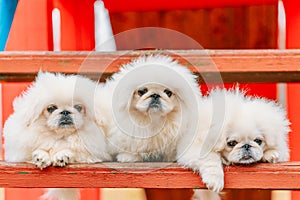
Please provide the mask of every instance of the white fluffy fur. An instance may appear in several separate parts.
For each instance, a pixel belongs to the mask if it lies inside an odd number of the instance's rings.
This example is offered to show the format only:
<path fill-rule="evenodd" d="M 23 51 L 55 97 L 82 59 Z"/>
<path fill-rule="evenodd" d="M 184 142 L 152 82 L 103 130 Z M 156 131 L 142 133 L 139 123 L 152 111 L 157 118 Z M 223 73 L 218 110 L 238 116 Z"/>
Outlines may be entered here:
<path fill-rule="evenodd" d="M 107 152 L 106 141 L 103 133 L 96 123 L 93 106 L 93 101 L 96 84 L 90 80 L 81 76 L 56 74 L 44 72 L 40 72 L 37 77 L 35 82 L 28 88 L 29 89 L 13 101 L 14 112 L 7 120 L 4 127 L 5 146 L 5 160 L 9 162 L 30 162 L 42 169 L 50 165 L 59 166 L 64 166 L 69 163 L 91 163 L 111 160 L 111 156 Z M 73 127 L 63 128 L 57 125 L 60 112 L 65 109 L 70 111 L 75 125 Z M 51 115 L 47 110 L 47 106 L 54 103 L 58 108 Z M 79 104 L 83 106 L 82 112 L 77 111 L 73 106 Z"/>
<path fill-rule="evenodd" d="M 195 76 L 185 67 L 181 65 L 170 57 L 158 55 L 160 56 L 143 56 L 123 66 L 118 73 L 114 74 L 110 80 L 99 91 L 96 98 L 96 109 L 102 110 L 107 109 L 108 116 L 97 115 L 100 126 L 108 130 L 108 135 L 110 147 L 110 153 L 114 155 L 117 161 L 124 162 L 129 162 L 159 160 L 170 161 L 175 160 L 175 153 L 177 141 L 183 133 L 187 132 L 192 129 L 192 117 L 199 114 L 195 111 L 200 93 Z M 149 96 L 154 93 L 161 94 L 162 109 L 155 111 L 148 110 Z M 142 87 L 147 87 L 149 92 L 140 98 L 137 94 L 137 90 Z M 169 99 L 163 92 L 166 87 L 173 92 L 173 96 Z M 103 124 L 110 124 L 110 127 L 103 127 Z M 103 99 L 104 96 L 109 99 Z"/>
<path fill-rule="evenodd" d="M 218 192 L 222 190 L 224 185 L 224 176 L 222 164 L 248 164 L 261 161 L 274 163 L 277 162 L 287 161 L 289 157 L 288 141 L 287 135 L 290 130 L 289 127 L 290 122 L 286 117 L 285 110 L 279 105 L 273 101 L 262 98 L 245 96 L 245 94 L 237 89 L 228 90 L 216 89 L 211 92 L 209 96 L 200 100 L 200 108 L 199 127 L 198 134 L 190 148 L 178 157 L 178 162 L 182 165 L 193 169 L 201 174 L 203 182 L 206 183 L 207 187 L 212 190 Z M 240 147 L 248 143 L 251 147 L 251 159 L 242 159 L 243 149 Z M 230 148 L 227 144 L 233 137 L 237 142 L 236 146 Z M 182 152 L 181 147 L 182 145 L 186 146 L 184 137 L 180 143 L 178 152 Z M 258 138 L 262 140 L 261 145 L 253 141 Z"/>

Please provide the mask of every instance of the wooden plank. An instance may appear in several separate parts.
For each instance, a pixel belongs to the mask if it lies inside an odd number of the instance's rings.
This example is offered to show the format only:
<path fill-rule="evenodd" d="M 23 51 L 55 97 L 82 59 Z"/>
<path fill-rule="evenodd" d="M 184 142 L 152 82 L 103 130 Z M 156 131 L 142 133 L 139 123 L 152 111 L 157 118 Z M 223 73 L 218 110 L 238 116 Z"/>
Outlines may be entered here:
<path fill-rule="evenodd" d="M 300 50 L 190 50 L 162 51 L 157 50 L 153 51 L 131 51 L 129 52 L 121 51 L 110 53 L 84 52 L 0 52 L 0 81 L 29 81 L 34 79 L 34 77 L 39 70 L 55 72 L 72 73 L 77 73 L 87 75 L 94 79 L 105 78 L 118 70 L 120 65 L 126 63 L 135 58 L 141 55 L 160 53 L 170 55 L 179 60 L 182 64 L 187 65 L 196 73 L 199 75 L 199 82 L 214 83 L 222 81 L 227 82 L 263 83 L 270 82 L 300 82 Z M 222 80 L 218 79 L 221 73 Z"/>
<path fill-rule="evenodd" d="M 39 188 L 56 187 L 105 188 L 197 188 L 205 188 L 199 176 L 190 170 L 184 169 L 173 163 L 113 163 L 85 164 L 76 164 L 70 165 L 64 168 L 59 168 L 51 167 L 41 170 L 30 164 L 18 163 L 12 163 L 0 162 L 0 187 L 13 188 Z M 246 189 L 300 189 L 300 162 L 287 162 L 289 163 L 271 164 L 258 164 L 250 166 L 235 166 L 225 167 L 225 188 Z"/>
<path fill-rule="evenodd" d="M 154 0 L 150 2 L 147 1 L 143 2 L 136 0 L 131 0 L 124 4 L 120 4 L 118 0 L 111 0 L 109 1 L 105 1 L 105 5 L 110 12 L 115 12 L 138 11 L 148 11 L 155 10 L 153 11 L 162 10 L 174 10 L 191 9 L 206 8 L 225 7 L 229 7 L 261 5 L 275 4 L 278 1 L 274 0 L 240 0 L 238 1 L 234 0 L 230 0 L 198 1 L 179 1 L 181 0 L 166 1 Z"/>
<path fill-rule="evenodd" d="M 198 49 L 202 46 L 205 49 L 277 49 L 277 12 L 278 2 L 274 2 L 273 4 L 267 5 L 239 7 L 215 7 L 210 9 L 168 10 L 162 11 L 130 12 L 110 13 L 111 24 L 113 29 L 118 50 L 135 49 L 140 49 L 144 47 L 154 47 L 160 49 Z M 150 31 L 149 27 L 156 29 Z"/>

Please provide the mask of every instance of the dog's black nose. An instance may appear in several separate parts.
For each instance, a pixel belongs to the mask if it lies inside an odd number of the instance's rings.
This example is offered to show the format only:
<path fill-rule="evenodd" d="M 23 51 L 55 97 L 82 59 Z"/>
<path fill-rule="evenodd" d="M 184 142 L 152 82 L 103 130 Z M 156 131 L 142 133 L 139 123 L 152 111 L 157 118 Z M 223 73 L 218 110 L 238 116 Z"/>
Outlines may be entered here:
<path fill-rule="evenodd" d="M 157 99 L 161 96 L 157 94 L 153 94 L 150 96 L 154 99 Z"/>
<path fill-rule="evenodd" d="M 61 112 L 59 113 L 65 116 L 67 116 L 71 113 L 70 112 L 66 110 L 62 110 L 64 111 Z"/>
<path fill-rule="evenodd" d="M 248 150 L 252 147 L 248 144 L 246 144 L 242 147 L 246 150 Z"/>

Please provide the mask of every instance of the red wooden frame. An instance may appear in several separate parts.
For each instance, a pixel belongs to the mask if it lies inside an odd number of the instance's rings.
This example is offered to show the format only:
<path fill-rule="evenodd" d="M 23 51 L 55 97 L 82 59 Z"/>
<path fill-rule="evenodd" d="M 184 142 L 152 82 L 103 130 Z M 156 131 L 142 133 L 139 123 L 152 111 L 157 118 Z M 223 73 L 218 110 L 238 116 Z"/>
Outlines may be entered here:
<path fill-rule="evenodd" d="M 187 65 L 199 75 L 212 75 L 220 72 L 226 82 L 233 82 L 240 79 L 246 82 L 259 82 L 263 83 L 274 82 L 300 82 L 300 72 L 298 64 L 300 60 L 300 50 L 205 50 L 193 51 L 171 51 L 167 52 L 151 51 L 140 51 L 105 53 L 77 52 L 0 52 L 0 78 L 2 82 L 32 80 L 40 69 L 54 72 L 81 73 L 97 78 L 95 74 L 103 72 L 106 77 L 118 70 L 119 66 L 138 56 L 147 54 L 162 53 L 170 55 Z M 42 171 L 30 164 L 0 162 L 0 187 L 18 188 L 45 187 L 81 187 L 85 188 L 98 187 L 133 187 L 156 188 L 205 188 L 199 176 L 191 171 L 184 169 L 173 163 L 105 163 L 85 165 L 86 164 L 71 165 L 65 168 L 58 168 L 50 167 Z M 266 189 L 300 189 L 300 162 L 289 162 L 277 164 L 260 164 L 249 166 L 235 166 L 225 167 L 225 188 Z"/>
<path fill-rule="evenodd" d="M 73 73 L 85 74 L 94 78 L 99 78 L 99 74 L 106 77 L 119 70 L 119 66 L 141 55 L 160 54 L 167 54 L 172 56 L 184 65 L 188 65 L 192 71 L 198 74 L 201 82 L 203 82 L 203 77 L 209 79 L 210 76 L 221 73 L 224 82 L 268 83 L 283 82 L 300 82 L 300 72 L 299 68 L 300 58 L 300 50 L 191 50 L 178 50 L 174 51 L 133 51 L 129 52 L 123 51 L 119 51 L 111 53 L 83 52 L 0 52 L 0 77 L 1 81 L 16 81 L 33 80 L 38 70 L 54 72 Z"/>
<path fill-rule="evenodd" d="M 32 164 L 16 163 L 10 163 L 0 162 L 0 187 L 11 188 L 47 188 L 51 187 L 86 188 L 206 188 L 202 182 L 200 176 L 192 171 L 183 168 L 174 163 L 116 163 L 84 164 L 73 164 L 63 168 L 55 167 L 51 167 L 41 170 Z M 289 163 L 269 164 L 260 164 L 244 166 L 226 166 L 224 170 L 225 174 L 225 188 L 232 189 L 300 189 L 300 162 L 287 162 Z"/>

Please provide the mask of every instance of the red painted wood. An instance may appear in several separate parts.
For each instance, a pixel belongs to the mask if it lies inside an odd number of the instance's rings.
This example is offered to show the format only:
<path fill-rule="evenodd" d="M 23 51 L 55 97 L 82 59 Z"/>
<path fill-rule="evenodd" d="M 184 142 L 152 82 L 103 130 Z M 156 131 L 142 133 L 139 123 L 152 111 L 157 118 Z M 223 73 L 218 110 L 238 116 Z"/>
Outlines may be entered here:
<path fill-rule="evenodd" d="M 300 150 L 299 146 L 300 142 L 300 135 L 295 133 L 299 133 L 300 129 L 299 117 L 300 103 L 299 105 L 300 97 L 300 84 L 287 84 L 287 98 L 288 114 L 290 119 L 292 123 L 291 127 L 293 131 L 290 136 L 291 160 L 300 160 Z M 283 0 L 286 16 L 286 47 L 290 49 L 300 48 L 300 2 L 296 0 Z M 296 200 L 300 199 L 300 191 L 296 192 L 292 191 L 292 200 Z"/>
<path fill-rule="evenodd" d="M 80 181 L 75 178 L 77 180 L 72 187 L 128 187 L 165 188 L 179 187 L 184 188 L 197 186 L 204 187 L 201 182 L 198 176 L 189 171 L 184 170 L 180 168 L 165 168 L 162 176 L 162 171 L 155 171 L 153 175 L 153 170 L 162 166 L 152 166 L 149 174 L 149 167 L 144 166 L 138 167 L 133 164 L 132 169 L 126 167 L 113 172 L 111 168 L 117 168 L 120 164 L 112 163 L 109 170 L 94 165 L 77 168 L 79 166 L 73 166 L 65 169 L 75 171 L 77 176 L 79 174 Z M 289 73 L 297 74 L 299 70 L 294 62 L 297 62 L 298 56 L 298 50 L 288 51 L 277 51 L 207 51 L 211 57 L 224 72 L 241 72 L 243 77 L 247 77 L 248 71 L 245 70 L 236 62 L 240 59 L 248 63 L 248 69 L 268 76 L 273 74 L 272 70 L 282 73 L 279 80 L 287 79 Z M 226 188 L 249 188 L 296 189 L 300 186 L 294 184 L 297 180 L 299 172 L 297 163 L 291 166 L 288 162 L 288 166 L 264 164 L 259 165 L 254 168 L 242 167 L 230 167 L 225 169 L 226 177 L 225 176 Z M 88 52 L 67 52 L 58 54 L 41 52 L 36 54 L 32 52 L 22 56 L 20 53 L 5 53 L 0 55 L 0 77 L 7 76 L 11 77 L 11 73 L 22 73 L 26 74 L 35 73 L 40 69 L 36 67 L 31 68 L 32 64 L 41 63 L 47 63 L 46 70 L 63 71 L 70 73 L 75 72 L 80 69 L 80 65 Z M 28 180 L 20 180 L 17 175 L 7 167 L 2 168 L 0 164 L 0 171 L 9 174 L 3 174 L 2 179 L 0 174 L 0 186 L 13 187 L 55 187 L 56 184 L 62 184 L 66 187 L 70 187 L 69 182 L 74 179 L 69 177 L 70 174 L 62 173 L 64 169 L 50 168 L 41 172 L 31 166 L 28 170 L 28 165 L 16 169 L 22 172 L 26 171 L 30 177 Z M 84 68 L 84 72 L 94 73 L 103 70 L 103 65 L 101 68 L 97 67 L 96 63 L 100 64 L 113 62 L 110 69 L 112 73 L 117 70 L 117 66 L 128 61 L 144 52 L 133 52 L 129 55 L 123 56 L 118 60 L 114 61 L 123 52 L 117 52 L 114 54 L 98 54 L 89 61 L 88 69 Z M 204 71 L 202 65 L 206 59 L 203 52 L 195 51 L 175 51 L 173 56 L 185 64 L 187 63 L 183 58 L 187 58 L 192 60 L 191 68 L 197 67 Z M 120 185 L 117 186 L 109 181 L 114 179 L 111 174 L 117 174 Z M 248 183 L 252 182 L 256 183 L 261 178 L 269 180 L 265 184 L 260 183 L 253 186 Z M 23 186 L 19 184 L 29 183 L 32 184 L 37 183 L 46 185 L 35 186 L 31 185 Z M 152 180 L 160 185 L 155 185 L 144 180 L 146 175 L 147 180 Z M 247 184 L 241 185 L 241 179 L 249 180 Z M 11 65 L 11 68 L 4 67 L 17 60 L 19 61 Z M 111 184 L 109 185 L 100 185 L 99 181 Z M 292 81 L 299 81 L 299 77 L 295 76 Z M 89 186 L 81 186 L 82 183 L 88 182 Z M 130 170 L 135 169 L 139 169 L 137 173 Z M 27 66 L 26 71 L 20 66 Z M 7 184 L 11 185 L 2 185 L 1 180 Z M 92 180 L 92 176 L 97 178 L 97 180 Z M 45 182 L 40 183 L 41 177 Z M 269 167 L 276 167 L 270 171 Z M 48 177 L 56 174 L 57 177 Z M 30 183 L 30 180 L 37 180 L 34 182 Z M 189 183 L 194 185 L 183 185 Z M 56 185 L 58 187 L 64 187 L 61 185 Z M 67 64 L 70 68 L 66 69 Z M 267 70 L 263 68 L 265 65 Z M 264 81 L 269 81 L 265 78 Z M 167 186 L 162 184 L 169 184 Z M 128 172 L 130 176 L 127 176 Z"/>
<path fill-rule="evenodd" d="M 145 188 L 203 188 L 204 186 L 199 176 L 190 170 L 184 169 L 173 163 L 110 163 L 88 164 L 76 164 L 70 165 L 64 168 L 59 168 L 51 167 L 41 170 L 30 164 L 18 163 L 10 163 L 0 162 L 0 187 L 15 188 L 26 188 L 35 187 L 39 188 L 50 187 L 59 187 L 104 188 L 134 188 L 138 187 Z M 248 189 L 300 189 L 300 162 L 288 162 L 290 163 L 270 164 L 260 164 L 245 166 L 226 166 L 224 170 L 225 172 L 225 188 Z"/>
<path fill-rule="evenodd" d="M 210 50 L 204 51 L 200 50 L 190 51 L 181 51 L 168 51 L 168 53 L 164 53 L 172 56 L 184 65 L 188 65 L 194 72 L 200 73 L 200 81 L 202 76 L 208 79 L 214 75 L 221 73 L 224 82 L 245 82 L 249 83 L 258 82 L 296 82 L 300 80 L 300 68 L 298 64 L 300 61 L 300 50 L 215 50 Z M 73 73 L 81 73 L 99 77 L 99 73 L 106 72 L 102 75 L 106 76 L 119 70 L 120 65 L 128 62 L 132 59 L 145 54 L 159 53 L 161 51 L 134 51 L 130 52 L 118 51 L 120 52 L 108 53 L 74 52 L 62 52 L 58 53 L 48 52 L 32 52 L 28 53 L 20 52 L 0 52 L 0 78 L 4 81 L 18 81 L 26 79 L 33 79 L 36 73 L 40 70 L 56 72 Z"/>
<path fill-rule="evenodd" d="M 276 0 L 223 0 L 205 1 L 187 0 L 189 1 L 173 0 L 174 1 L 166 0 L 154 0 L 150 1 L 130 0 L 125 3 L 121 3 L 117 0 L 103 0 L 106 6 L 110 12 L 118 12 L 135 11 L 168 10 L 172 10 L 193 9 L 206 8 L 225 7 L 248 6 L 273 4 L 277 2 Z"/>

